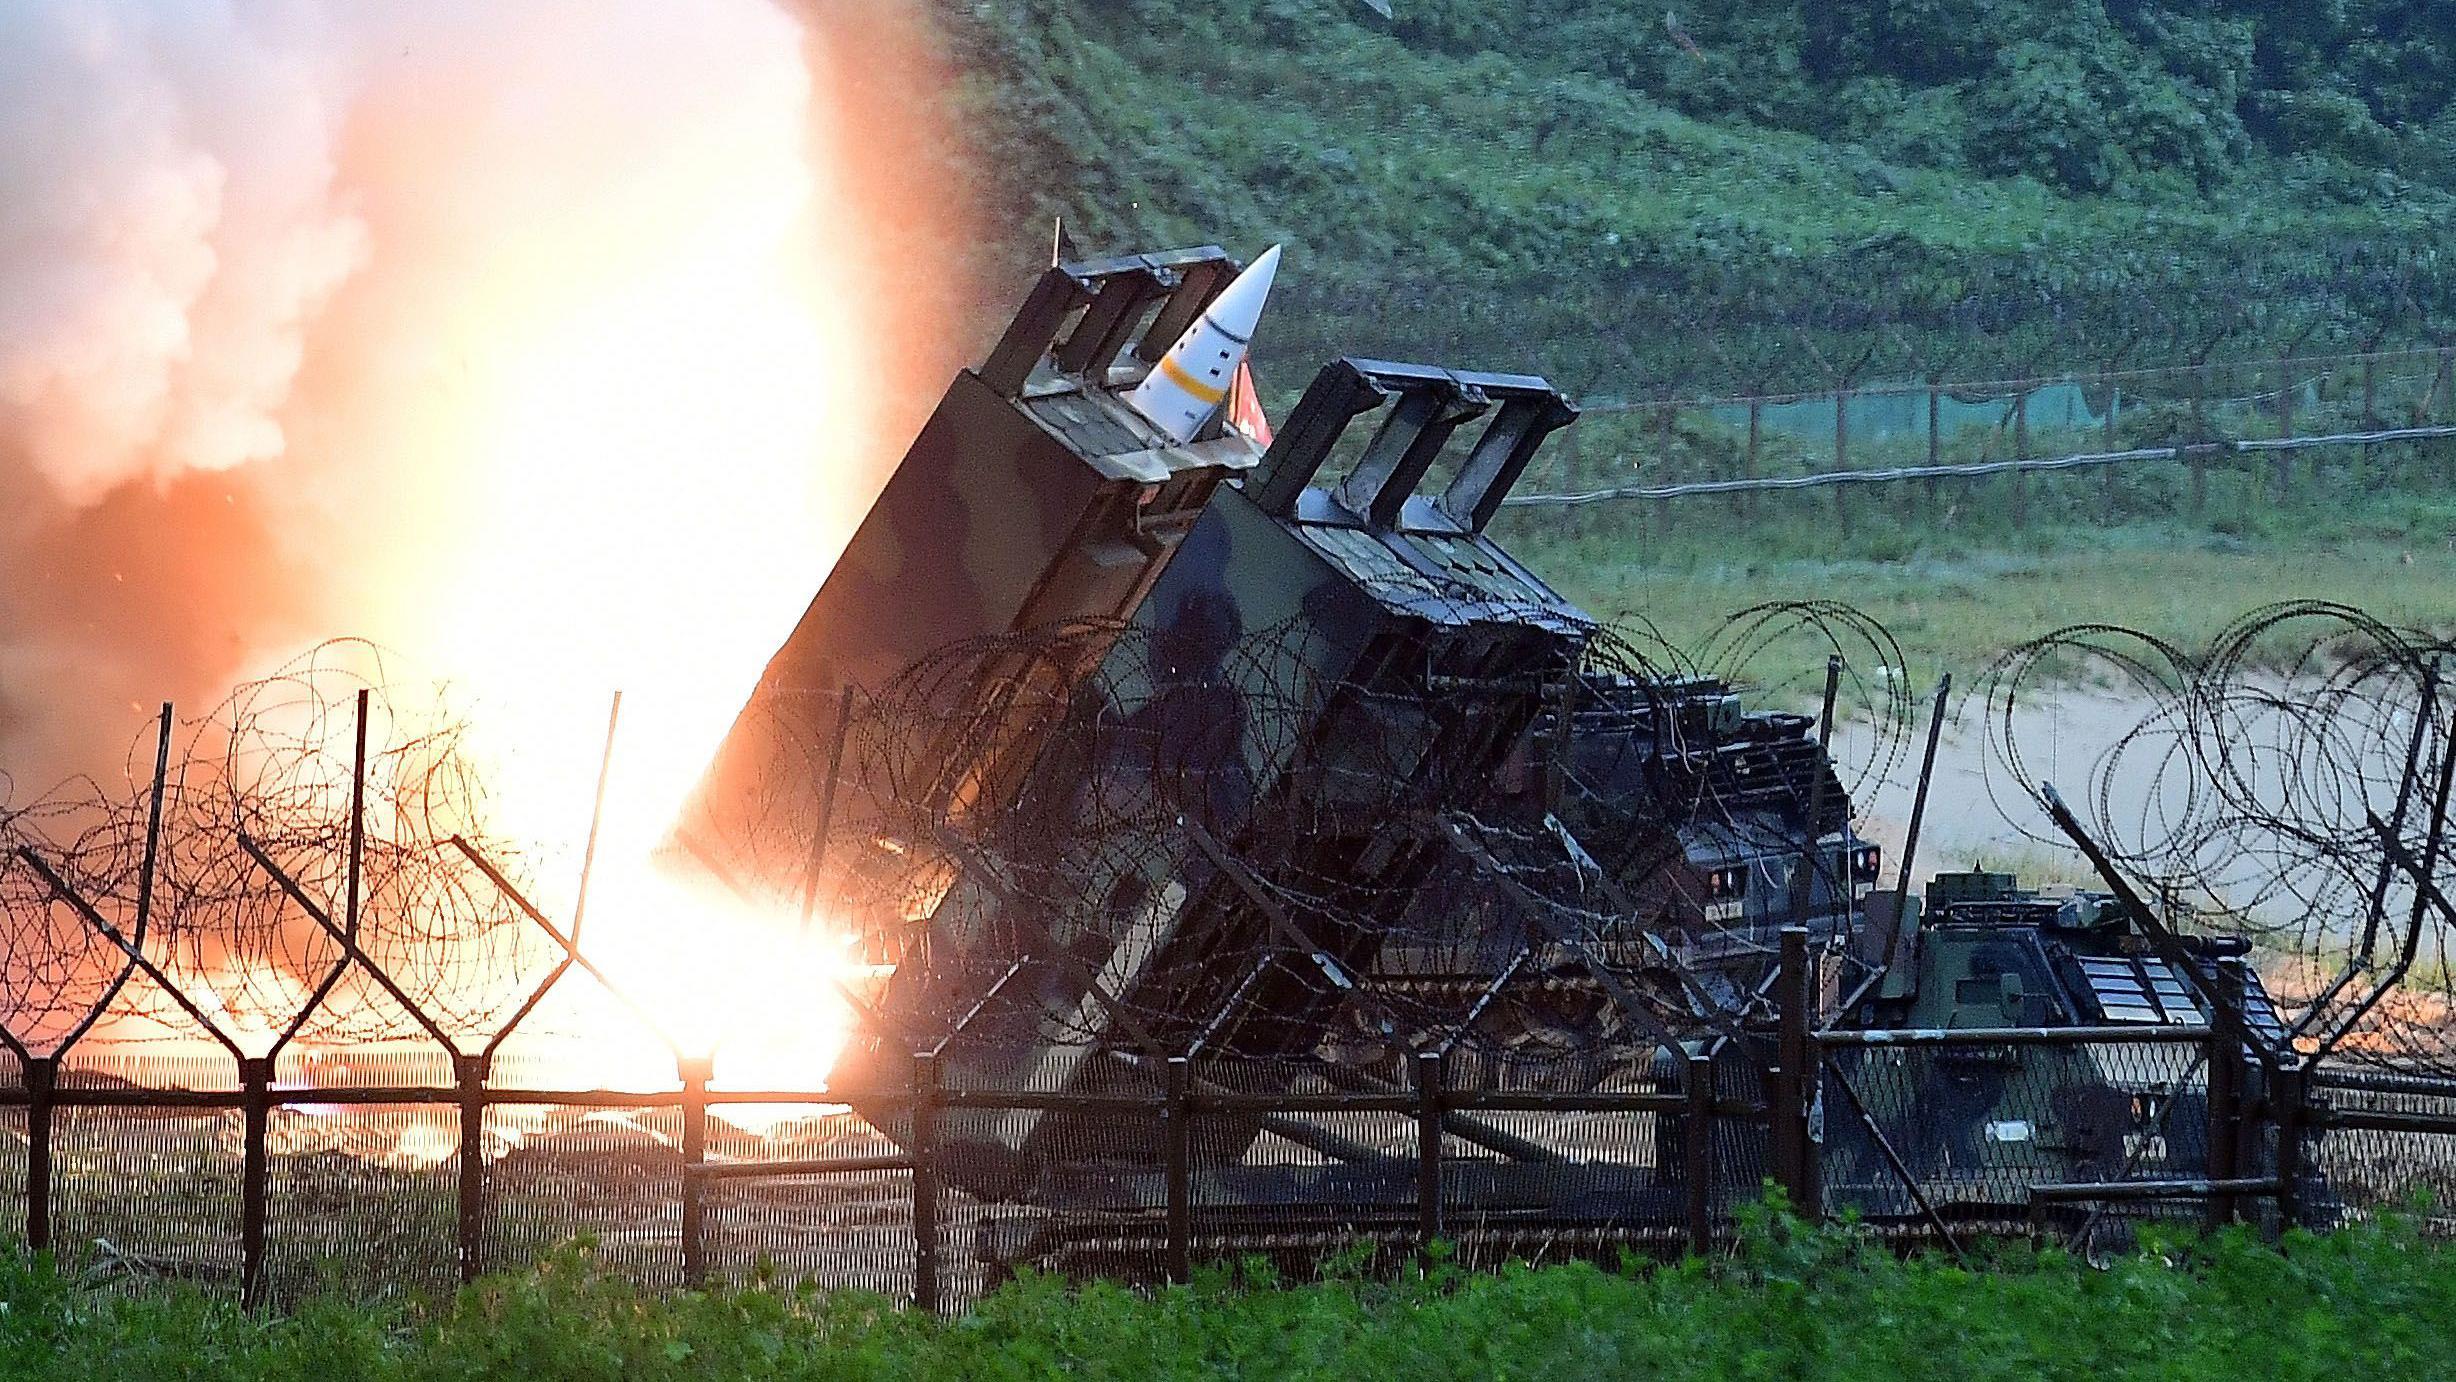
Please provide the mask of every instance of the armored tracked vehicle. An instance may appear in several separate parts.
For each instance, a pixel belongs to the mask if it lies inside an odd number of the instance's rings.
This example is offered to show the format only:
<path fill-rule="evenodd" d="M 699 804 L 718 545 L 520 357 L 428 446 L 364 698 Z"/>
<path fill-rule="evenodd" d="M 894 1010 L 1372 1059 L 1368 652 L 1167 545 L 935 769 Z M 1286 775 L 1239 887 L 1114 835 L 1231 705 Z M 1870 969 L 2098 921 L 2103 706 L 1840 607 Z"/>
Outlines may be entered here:
<path fill-rule="evenodd" d="M 1835 1084 L 1825 1099 L 1822 1177 L 1828 1204 L 1853 1206 L 1872 1217 L 1912 1217 L 1929 1209 L 1947 1218 L 2020 1219 L 2038 1202 L 2039 1187 L 2208 1178 L 2210 1073 L 2204 1044 L 2154 1040 L 2160 1029 L 2219 1027 L 2221 1001 L 2239 1005 L 2244 1099 L 2254 1099 L 2289 1035 L 2237 936 L 2174 936 L 2160 945 L 2151 923 L 2110 893 L 2024 890 L 2010 874 L 1976 871 L 1938 874 L 1909 913 L 1899 960 L 1837 1026 L 1915 1032 L 1996 1034 L 1997 1041 L 1833 1049 Z M 2054 1034 L 2086 1029 L 2101 1039 L 2060 1043 Z M 2144 1040 L 2102 1039 L 2139 1028 Z M 1929 1204 L 1915 1203 L 1913 1180 Z"/>

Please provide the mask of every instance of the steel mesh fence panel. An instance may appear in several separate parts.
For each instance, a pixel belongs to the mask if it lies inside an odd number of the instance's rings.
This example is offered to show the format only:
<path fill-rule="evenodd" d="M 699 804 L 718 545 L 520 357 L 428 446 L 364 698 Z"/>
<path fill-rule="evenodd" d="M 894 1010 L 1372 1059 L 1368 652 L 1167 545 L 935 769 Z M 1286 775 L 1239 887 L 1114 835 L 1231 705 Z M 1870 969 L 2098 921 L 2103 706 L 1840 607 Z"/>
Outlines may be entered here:
<path fill-rule="evenodd" d="M 2456 1236 L 2456 1162 L 2456 1145 L 2447 1134 L 2395 1131 L 2372 1128 L 2336 1128 L 2314 1136 L 2311 1161 L 2325 1177 L 2331 1200 L 2358 1215 L 2376 1207 L 2393 1207 L 2415 1212 L 2434 1233 Z"/>
<path fill-rule="evenodd" d="M 740 1284 L 765 1283 L 875 1292 L 899 1300 L 910 1299 L 914 1289 L 914 1245 L 911 1171 L 867 1171 L 840 1175 L 714 1182 L 707 1190 L 705 1240 L 712 1278 Z"/>
<path fill-rule="evenodd" d="M 1686 1117 L 1654 1108 L 1483 1108 L 1482 1101 L 1679 1096 L 1678 1081 L 1640 1055 L 1613 1061 L 1523 1059 L 1487 1061 L 1451 1093 L 1459 1110 L 1444 1119 L 1443 1229 L 1465 1265 L 1612 1257 L 1624 1249 L 1662 1253 L 1687 1245 Z"/>
<path fill-rule="evenodd" d="M 1774 1172 L 1769 1125 L 1763 1110 L 1768 1094 L 1763 1070 L 1740 1048 L 1728 1047 L 1711 1062 L 1717 1103 L 1755 1108 L 1758 1112 L 1748 1117 L 1717 1116 L 1712 1122 L 1710 1154 L 1711 1179 L 1710 1210 L 1718 1232 L 1726 1231 L 1741 1208 L 1762 1198 Z"/>
<path fill-rule="evenodd" d="M 955 1088 L 991 1106 L 952 1108 L 939 1114 L 942 1197 L 939 1204 L 941 1285 L 950 1300 L 968 1299 L 1024 1268 L 1156 1282 L 1166 1275 L 1164 1087 L 1160 1076 L 1112 1056 L 1061 1051 L 1055 1058 L 1040 1060 L 1010 1083 L 978 1081 Z M 1197 1115 L 1195 1165 L 1205 1164 L 1200 1139 L 1227 1125 L 1206 1123 Z"/>
<path fill-rule="evenodd" d="M 1871 1220 L 1917 1223 L 1931 1218 L 2013 1233 L 2028 1227 L 2034 1186 L 2139 1181 L 2207 1175 L 2207 1086 L 2200 1048 L 2180 1043 L 2125 1042 L 2011 1047 L 1965 1044 L 1847 1048 L 1828 1052 L 1820 1101 L 1822 1190 L 1829 1209 L 1852 1208 Z"/>
<path fill-rule="evenodd" d="M 171 1090 L 233 1092 L 241 1087 L 237 1062 L 199 1042 L 182 1043 L 82 1044 L 61 1062 L 57 1084 L 64 1090 Z"/>
<path fill-rule="evenodd" d="M 238 1291 L 242 1269 L 241 1233 L 242 1117 L 236 1110 L 63 1107 L 54 1113 L 53 1209 L 55 1252 L 63 1266 L 98 1279 L 181 1279 L 212 1290 Z"/>
<path fill-rule="evenodd" d="M 913 1291 L 913 1175 L 908 1169 L 878 1169 L 820 1175 L 764 1176 L 712 1179 L 706 1185 L 703 1249 L 711 1278 L 859 1289 L 908 1299 Z M 744 1106 L 717 1104 L 709 1110 L 708 1157 L 717 1167 L 898 1156 L 903 1148 L 845 1105 Z"/>
<path fill-rule="evenodd" d="M 2391 1206 L 2416 1215 L 2429 1232 L 2456 1236 L 2456 1151 L 2456 1086 L 2440 1080 L 2378 1080 L 2374 1088 L 2329 1081 L 2324 1075 L 2319 1087 L 2330 1108 L 2332 1123 L 2308 1135 L 2306 1157 L 2323 1182 L 2320 1215 L 2364 1213 Z M 2365 1117 L 2445 1122 L 2445 1129 L 2370 1127 L 2358 1125 Z"/>
<path fill-rule="evenodd" d="M 1418 1212 L 1419 1123 L 1414 1112 L 1349 1108 L 1302 1111 L 1201 1107 L 1200 1096 L 1298 1101 L 1310 1097 L 1362 1096 L 1409 1100 L 1416 1096 L 1411 1069 L 1348 1071 L 1309 1062 L 1248 1059 L 1194 1064 L 1198 1108 L 1192 1123 L 1196 1223 L 1209 1231 L 1198 1237 L 1197 1256 L 1216 1261 L 1262 1257 L 1284 1274 L 1308 1277 L 1330 1258 L 1366 1264 L 1414 1241 Z"/>
<path fill-rule="evenodd" d="M 0 1233 L 23 1233 L 28 1229 L 29 1191 L 29 1159 L 31 1152 L 28 1111 L 22 1107 L 0 1107 L 0 1206 L 0 1215 L 11 1216 L 0 1220 Z"/>
<path fill-rule="evenodd" d="M 14 1228 L 24 1229 L 29 1226 L 24 1210 L 29 1205 L 29 1160 L 31 1156 L 30 1115 L 28 1108 L 0 1106 L 0 1203 L 20 1208 Z M 13 1054 L 0 1053 L 0 1078 L 12 1089 L 24 1089 L 25 1083 L 23 1067 Z M 0 1226 L 0 1234 L 9 1231 L 8 1226 Z"/>
<path fill-rule="evenodd" d="M 1607 499 L 1634 501 L 1621 517 L 1645 530 L 1666 501 L 1672 552 L 1725 541 L 1735 532 L 1779 533 L 1806 523 L 1881 551 L 1938 531 L 2169 519 L 2186 511 L 2228 532 L 2282 503 L 2320 506 L 2382 484 L 2444 486 L 2451 414 L 2439 350 L 2393 350 L 2367 354 L 2234 358 L 2204 366 L 2069 371 L 2038 378 L 1950 383 L 1899 377 L 1808 384 L 1805 392 L 1591 401 L 1569 443 L 1540 452 L 1503 525 L 1510 534 L 1581 533 L 1598 521 L 1584 505 Z M 1836 486 L 1833 476 L 1868 476 Z"/>
<path fill-rule="evenodd" d="M 447 1289 L 457 1278 L 458 1114 L 452 1106 L 309 1107 L 275 1108 L 268 1120 L 268 1214 L 264 1292 L 273 1302 L 294 1301 L 320 1291 L 351 1294 Z"/>
<path fill-rule="evenodd" d="M 488 1218 L 484 1262 L 489 1269 L 519 1269 L 558 1247 L 586 1238 L 605 1268 L 647 1287 L 668 1287 L 680 1284 L 681 1177 L 680 1113 L 672 1108 L 577 1108 L 563 1105 L 505 1104 L 495 1109 L 489 1123 L 505 1129 L 510 1146 L 488 1170 Z"/>

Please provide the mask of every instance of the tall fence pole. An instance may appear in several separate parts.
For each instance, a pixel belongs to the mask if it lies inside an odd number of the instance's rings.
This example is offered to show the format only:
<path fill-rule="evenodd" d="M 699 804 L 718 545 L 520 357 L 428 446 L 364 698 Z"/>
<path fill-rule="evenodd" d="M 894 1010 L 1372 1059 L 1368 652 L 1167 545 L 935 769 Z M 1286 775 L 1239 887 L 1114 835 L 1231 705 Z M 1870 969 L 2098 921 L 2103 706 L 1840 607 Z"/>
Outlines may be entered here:
<path fill-rule="evenodd" d="M 2442 400 L 2441 407 L 2456 407 L 2456 383 L 2456 346 L 2440 350 L 2432 390 L 2433 396 Z M 2442 454 L 2447 454 L 2456 443 L 2442 445 Z"/>
<path fill-rule="evenodd" d="M 1715 1092 L 1711 1058 L 1702 1052 L 1690 1052 L 1686 1058 L 1685 1082 L 1686 1110 L 1683 1146 L 1688 1236 L 1692 1251 L 1702 1258 L 1712 1250 L 1713 1219 L 1712 1126 Z"/>
<path fill-rule="evenodd" d="M 1583 462 L 1580 429 L 1573 427 L 1566 430 L 1566 435 L 1561 444 L 1560 467 L 1567 480 L 1564 488 L 1570 492 L 1586 490 L 1586 468 Z M 1573 509 L 1563 516 L 1564 532 L 1573 537 L 1582 537 L 1594 526 L 1592 518 Z"/>
<path fill-rule="evenodd" d="M 2378 430 L 2376 348 L 2367 349 L 2362 360 L 2362 429 L 2366 431 Z M 2377 443 L 2365 443 L 2358 452 L 2353 479 L 2358 490 L 2365 481 L 2392 478 L 2380 476 L 2377 461 L 2379 450 Z"/>
<path fill-rule="evenodd" d="M 2013 408 L 2014 436 L 2014 459 L 2026 461 L 2030 458 L 2028 414 L 2029 393 L 2026 384 L 2018 385 Z M 2017 470 L 2012 473 L 2013 505 L 2012 523 L 2017 530 L 2028 527 L 2029 483 L 2027 470 Z"/>
<path fill-rule="evenodd" d="M 1931 375 L 1926 395 L 1927 464 L 1931 471 L 1942 466 L 1941 381 Z M 1941 480 L 1931 473 L 1924 485 L 1928 521 L 1932 524 L 1938 521 L 1941 510 Z"/>
<path fill-rule="evenodd" d="M 1190 1279 L 1192 1122 L 1190 1099 L 1190 1060 L 1184 1056 L 1170 1056 L 1166 1064 L 1165 1106 L 1163 1111 L 1166 1157 L 1166 1189 L 1167 1273 L 1170 1280 L 1181 1283 Z"/>
<path fill-rule="evenodd" d="M 1849 455 L 1850 434 L 1848 418 L 1849 390 L 1844 388 L 1837 391 L 1835 398 L 1835 449 L 1833 470 L 1841 472 L 1850 470 Z M 1847 542 L 1851 534 L 1851 516 L 1848 484 L 1837 484 L 1832 487 L 1835 509 L 1835 519 L 1839 536 Z"/>
<path fill-rule="evenodd" d="M 1808 1136 L 1807 1115 L 1810 994 L 1807 927 L 1794 925 L 1781 928 L 1777 997 L 1779 1027 L 1774 1105 L 1771 1114 L 1777 1181 L 1793 1201 L 1794 1211 L 1809 1215 Z"/>
<path fill-rule="evenodd" d="M 1418 1238 L 1420 1247 L 1428 1247 L 1441 1236 L 1443 1224 L 1442 1185 L 1442 1089 L 1444 1078 L 1444 1060 L 1440 1051 L 1421 1051 L 1415 1056 L 1414 1066 L 1417 1100 L 1418 1179 Z"/>
<path fill-rule="evenodd" d="M 2118 449 L 2121 386 L 2116 377 L 2115 365 L 2110 361 L 2102 374 L 2107 394 L 2102 422 L 2101 448 L 2110 454 Z M 2101 498 L 2104 521 L 2112 524 L 2120 513 L 2120 497 L 2118 467 L 2102 467 L 2102 487 Z"/>
<path fill-rule="evenodd" d="M 265 1286 L 266 1235 L 268 1211 L 268 1150 L 271 1061 L 253 1056 L 239 1061 L 242 1088 L 243 1152 L 241 1197 L 242 1305 L 251 1310 L 262 1303 Z"/>
<path fill-rule="evenodd" d="M 695 1055 L 677 1058 L 683 1088 L 681 1112 L 682 1121 L 681 1246 L 684 1285 L 696 1288 L 706 1280 L 705 1245 L 705 1179 L 696 1172 L 706 1163 L 708 1087 L 712 1074 L 713 1058 Z"/>
<path fill-rule="evenodd" d="M 2206 1155 L 2210 1180 L 2228 1181 L 2240 1174 L 2241 1085 L 2244 1034 L 2240 1027 L 2239 1010 L 2243 974 L 2238 961 L 2220 960 L 2217 980 L 2222 1001 L 2215 1004 L 2208 1050 Z M 2211 1229 L 2233 1221 L 2236 1213 L 2236 1197 L 2227 1193 L 2212 1193 L 2208 1203 L 2208 1223 Z"/>
<path fill-rule="evenodd" d="M 2281 354 L 2277 363 L 2277 435 L 2281 440 L 2294 436 L 2293 357 L 2289 352 Z M 2281 451 L 2277 457 L 2274 471 L 2280 504 L 2289 500 L 2292 492 L 2291 453 Z M 2312 462 L 2312 478 L 2316 480 L 2319 461 L 2315 452 Z"/>
<path fill-rule="evenodd" d="M 484 1091 L 491 1062 L 486 1054 L 471 1055 L 455 1050 L 451 1054 L 458 1100 L 459 1139 L 457 1189 L 456 1245 L 459 1276 L 463 1282 L 473 1281 L 483 1270 L 486 1211 L 486 1170 L 483 1141 Z"/>
<path fill-rule="evenodd" d="M 2196 521 L 2205 515 L 2207 504 L 2207 465 L 2205 445 L 2211 440 L 2207 408 L 2209 376 L 2205 363 L 2195 372 L 2191 402 L 2190 444 L 2190 503 L 2192 516 Z"/>
<path fill-rule="evenodd" d="M 2275 1172 L 2278 1181 L 2277 1200 L 2280 1233 L 2299 1226 L 2301 1218 L 2299 1184 L 2302 1172 L 2307 1070 L 2290 1053 L 2270 1078 L 2272 1117 L 2276 1135 Z"/>
<path fill-rule="evenodd" d="M 1760 475 L 1763 413 L 1763 399 L 1751 397 L 1747 407 L 1747 431 L 1742 463 L 1742 479 L 1753 479 Z M 1743 519 L 1753 519 L 1756 511 L 1756 494 L 1752 491 L 1743 491 L 1737 496 L 1740 514 Z"/>
<path fill-rule="evenodd" d="M 935 1053 L 923 1052 L 914 1056 L 911 1119 L 911 1139 L 914 1248 L 914 1304 L 919 1310 L 934 1314 L 940 1310 L 937 1144 L 936 1128 L 941 1078 Z"/>
<path fill-rule="evenodd" d="M 53 1121 L 60 1059 L 53 1056 L 28 1058 L 22 1062 L 27 1101 L 27 1187 L 26 1228 L 28 1247 L 37 1253 L 52 1249 Z"/>

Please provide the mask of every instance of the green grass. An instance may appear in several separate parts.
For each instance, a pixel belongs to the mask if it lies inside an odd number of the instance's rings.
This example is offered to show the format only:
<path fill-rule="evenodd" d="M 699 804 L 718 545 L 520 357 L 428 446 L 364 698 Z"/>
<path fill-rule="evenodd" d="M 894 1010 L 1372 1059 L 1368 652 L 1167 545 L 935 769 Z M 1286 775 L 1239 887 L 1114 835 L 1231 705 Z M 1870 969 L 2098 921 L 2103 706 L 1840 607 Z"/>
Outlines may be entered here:
<path fill-rule="evenodd" d="M 2456 1252 L 2393 1220 L 2266 1248 L 2245 1233 L 2159 1243 L 2102 1267 L 2019 1246 L 1986 1249 L 1975 1271 L 1933 1256 L 1899 1260 L 1842 1230 L 1811 1231 L 1762 1215 L 1733 1258 L 1668 1266 L 1514 1268 L 1487 1275 L 1441 1269 L 1397 1283 L 1342 1278 L 1292 1285 L 1220 1270 L 1156 1295 L 1035 1278 L 1010 1285 L 953 1321 L 930 1320 L 873 1297 L 760 1288 L 650 1297 L 597 1271 L 583 1251 L 566 1252 L 527 1274 L 493 1278 L 436 1303 L 323 1301 L 290 1316 L 254 1317 L 195 1293 L 94 1294 L 23 1258 L 0 1263 L 0 1373 L 27 1379 L 521 1379 L 1095 1377 L 1452 1378 L 2041 1378 L 2425 1377 L 2442 1375 L 2456 1319 Z"/>
<path fill-rule="evenodd" d="M 2024 531 L 2009 528 L 2001 495 L 1944 496 L 1944 510 L 1930 510 L 1915 483 L 1853 494 L 1854 529 L 1844 537 L 1833 520 L 1830 497 L 1768 499 L 1753 518 L 1739 517 L 1728 500 L 1624 501 L 1579 516 L 1516 510 L 1499 527 L 1504 543 L 1589 611 L 1613 620 L 1644 618 L 1680 647 L 1695 647 L 1733 612 L 1766 600 L 1829 599 L 1850 603 L 1885 626 L 1901 643 L 1912 680 L 1923 687 L 1947 669 L 1965 684 L 2008 648 L 2069 624 L 2100 621 L 2140 630 L 2188 649 L 2202 648 L 2224 626 L 2257 606 L 2288 598 L 2345 601 L 2389 623 L 2443 633 L 2456 629 L 2456 499 L 2412 494 L 2382 498 L 2326 494 L 2279 509 L 2238 493 L 2214 492 L 2203 520 L 2133 515 L 2104 526 L 2052 514 Z M 1764 669 L 1767 681 L 1788 681 L 1798 669 Z M 2045 510 L 2050 494 L 2042 482 L 2033 509 Z M 1823 648 L 1797 650 L 1821 663 Z"/>

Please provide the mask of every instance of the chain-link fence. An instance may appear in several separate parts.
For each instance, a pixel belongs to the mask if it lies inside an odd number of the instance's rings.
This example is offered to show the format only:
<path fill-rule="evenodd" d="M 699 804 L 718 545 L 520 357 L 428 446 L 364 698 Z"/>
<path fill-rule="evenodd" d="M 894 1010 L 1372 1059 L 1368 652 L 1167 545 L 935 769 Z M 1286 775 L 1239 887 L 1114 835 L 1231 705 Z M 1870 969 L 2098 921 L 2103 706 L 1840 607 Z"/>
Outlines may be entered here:
<path fill-rule="evenodd" d="M 2453 478 L 2447 442 L 2456 432 L 2456 352 L 2433 348 L 2249 360 L 1961 382 L 1939 378 L 1843 384 L 1803 392 L 1584 401 L 1582 424 L 1542 458 L 1507 504 L 1522 511 L 1576 510 L 1607 502 L 1728 507 L 1732 518 L 1773 522 L 1809 516 L 1847 532 L 1903 505 L 1877 491 L 1907 485 L 1911 512 L 1925 523 L 1979 522 L 2016 529 L 2047 522 L 2105 523 L 2181 514 L 2218 520 L 2244 505 L 2317 503 L 2328 495 L 2398 485 L 2440 487 Z"/>
<path fill-rule="evenodd" d="M 92 1278 L 175 1278 L 268 1301 L 325 1291 L 433 1288 L 485 1268 L 517 1267 L 581 1235 L 610 1269 L 651 1288 L 710 1281 L 806 1281 L 954 1309 L 1022 1268 L 1150 1282 L 1183 1278 L 1201 1263 L 1269 1261 L 1284 1273 L 1386 1269 L 1429 1248 L 1469 1265 L 1714 1250 L 1770 1181 L 1810 1216 L 1842 1214 L 1958 1252 L 1977 1234 L 2042 1234 L 2103 1250 L 2148 1217 L 2326 1224 L 2376 1207 L 2423 1203 L 2456 1183 L 2456 1083 L 2326 1067 L 2308 1071 L 2227 1026 L 1878 1030 L 1826 1027 L 1821 985 L 1784 979 L 1770 1024 L 1721 1042 L 1666 1049 L 1633 1077 L 1601 1086 L 1551 1064 L 1419 1056 L 1393 1088 L 1317 1062 L 1171 1058 L 1154 1070 L 1118 1050 L 1078 1053 L 1115 1076 L 1098 1093 L 1046 1079 L 997 1087 L 946 1082 L 938 1054 L 919 1052 L 902 1087 L 795 1091 L 710 1089 L 707 1061 L 681 1058 L 669 1090 L 548 1090 L 487 1081 L 454 1086 L 203 1078 L 192 1057 L 76 1058 L 0 1093 L 14 1155 L 0 1171 L 23 1205 L 28 1236 Z M 1787 965 L 1810 968 L 1805 929 L 1792 932 Z"/>

